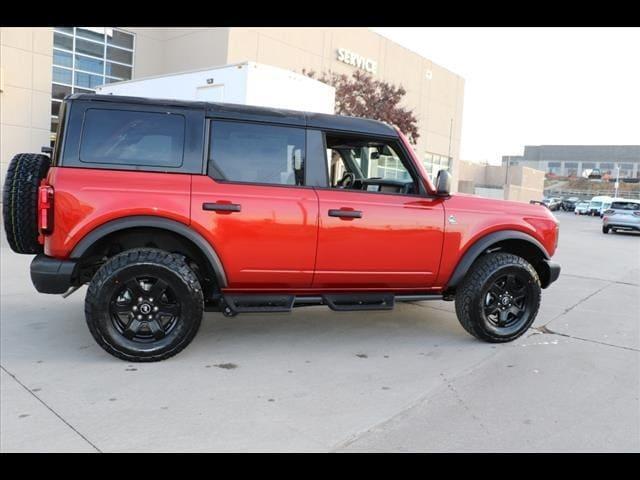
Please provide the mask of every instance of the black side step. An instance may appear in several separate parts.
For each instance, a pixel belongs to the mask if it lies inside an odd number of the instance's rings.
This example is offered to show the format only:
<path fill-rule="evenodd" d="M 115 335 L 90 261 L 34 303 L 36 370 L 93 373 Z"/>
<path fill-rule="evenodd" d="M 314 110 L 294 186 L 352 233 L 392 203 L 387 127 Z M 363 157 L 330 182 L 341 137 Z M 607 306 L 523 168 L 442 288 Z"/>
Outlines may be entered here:
<path fill-rule="evenodd" d="M 295 307 L 318 305 L 326 305 L 335 311 L 392 310 L 397 302 L 411 302 L 449 299 L 440 294 L 403 294 L 395 295 L 391 293 L 337 293 L 318 296 L 305 296 L 266 294 L 233 294 L 219 295 L 212 299 L 205 311 L 222 311 L 225 316 L 234 316 L 240 313 L 289 313 Z"/>
<path fill-rule="evenodd" d="M 356 293 L 348 294 L 327 294 L 322 296 L 324 301 L 333 311 L 349 311 L 372 310 L 390 310 L 394 308 L 395 298 L 393 294 L 387 293 L 376 294 L 364 293 L 360 294 Z"/>
<path fill-rule="evenodd" d="M 222 309 L 226 315 L 226 308 L 230 309 L 232 314 L 245 313 L 261 313 L 280 312 L 278 313 L 289 312 L 292 310 L 295 299 L 295 295 L 267 295 L 240 294 L 236 295 L 224 295 L 225 308 Z"/>

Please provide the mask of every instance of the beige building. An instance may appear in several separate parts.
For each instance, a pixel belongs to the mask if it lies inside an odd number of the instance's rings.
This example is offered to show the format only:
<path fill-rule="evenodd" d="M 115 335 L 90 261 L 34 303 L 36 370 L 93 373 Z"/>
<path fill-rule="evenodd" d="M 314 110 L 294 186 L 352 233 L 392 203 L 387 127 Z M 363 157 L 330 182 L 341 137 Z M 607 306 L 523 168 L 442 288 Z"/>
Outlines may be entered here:
<path fill-rule="evenodd" d="M 507 167 L 464 161 L 459 161 L 459 180 L 458 187 L 460 192 L 501 199 L 526 202 L 532 200 L 541 201 L 543 196 L 545 172 L 521 165 Z"/>
<path fill-rule="evenodd" d="M 432 175 L 442 168 L 449 168 L 454 177 L 453 185 L 457 185 L 464 88 L 464 80 L 453 72 L 365 28 L 140 28 L 117 27 L 5 28 L 0 30 L 1 55 L 0 59 L 1 161 L 2 173 L 13 154 L 25 151 L 39 152 L 41 146 L 48 144 L 50 131 L 55 131 L 60 100 L 68 93 L 93 91 L 100 84 L 121 80 L 174 73 L 246 61 L 253 61 L 300 72 L 304 69 L 319 72 L 329 71 L 350 74 L 358 68 L 376 77 L 404 87 L 407 92 L 403 102 L 418 118 L 420 137 L 416 146 L 417 153 Z"/>

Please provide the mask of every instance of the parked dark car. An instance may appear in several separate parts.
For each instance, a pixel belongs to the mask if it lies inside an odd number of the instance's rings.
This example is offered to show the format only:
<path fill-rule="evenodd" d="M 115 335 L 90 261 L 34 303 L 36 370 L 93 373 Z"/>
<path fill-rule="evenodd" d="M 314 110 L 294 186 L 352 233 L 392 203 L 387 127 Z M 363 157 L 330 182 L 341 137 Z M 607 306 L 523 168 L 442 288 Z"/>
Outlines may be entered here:
<path fill-rule="evenodd" d="M 574 211 L 576 207 L 576 204 L 581 200 L 577 197 L 569 197 L 571 198 L 564 199 L 562 200 L 560 208 L 564 211 Z"/>

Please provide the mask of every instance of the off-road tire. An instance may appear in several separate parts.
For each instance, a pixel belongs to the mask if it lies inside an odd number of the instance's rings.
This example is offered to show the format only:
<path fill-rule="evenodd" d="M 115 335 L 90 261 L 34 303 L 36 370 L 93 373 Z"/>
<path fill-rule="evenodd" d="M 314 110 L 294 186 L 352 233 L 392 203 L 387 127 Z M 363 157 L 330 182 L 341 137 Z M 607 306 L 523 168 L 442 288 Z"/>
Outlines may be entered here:
<path fill-rule="evenodd" d="M 457 290 L 455 298 L 455 307 L 458 320 L 466 331 L 478 339 L 493 343 L 499 343 L 512 341 L 522 335 L 531 325 L 535 319 L 540 306 L 541 292 L 540 281 L 537 273 L 531 264 L 521 257 L 509 253 L 495 252 L 484 255 L 473 264 Z M 500 332 L 488 322 L 483 313 L 486 292 L 486 288 L 499 276 L 511 272 L 515 273 L 526 279 L 525 287 L 528 293 L 526 318 L 522 318 L 522 323 L 517 326 L 517 330 Z"/>
<path fill-rule="evenodd" d="M 90 283 L 85 297 L 85 316 L 90 331 L 96 341 L 104 350 L 118 358 L 132 362 L 152 362 L 166 359 L 180 352 L 193 340 L 199 328 L 204 310 L 203 292 L 199 281 L 192 269 L 188 266 L 183 256 L 152 248 L 138 248 L 125 251 L 109 259 L 96 273 Z M 175 293 L 175 297 L 179 303 L 180 314 L 172 331 L 159 340 L 153 340 L 148 343 L 140 343 L 128 338 L 117 329 L 111 307 L 114 297 L 132 275 L 135 279 L 143 277 L 161 278 Z"/>
<path fill-rule="evenodd" d="M 46 175 L 50 165 L 50 158 L 44 154 L 20 153 L 13 157 L 7 170 L 3 188 L 3 212 L 5 232 L 10 248 L 17 253 L 24 254 L 38 254 L 43 252 L 43 247 L 38 241 L 38 220 L 37 213 L 38 191 L 41 181 Z"/>

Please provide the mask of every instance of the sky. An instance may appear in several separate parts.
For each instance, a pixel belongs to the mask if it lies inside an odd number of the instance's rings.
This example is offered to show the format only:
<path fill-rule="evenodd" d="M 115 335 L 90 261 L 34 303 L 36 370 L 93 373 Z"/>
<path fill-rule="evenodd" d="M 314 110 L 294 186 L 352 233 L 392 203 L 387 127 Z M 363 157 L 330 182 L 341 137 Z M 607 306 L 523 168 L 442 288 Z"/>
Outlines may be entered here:
<path fill-rule="evenodd" d="M 452 71 L 465 79 L 465 84 L 461 146 L 461 160 L 499 162 L 502 155 L 522 155 L 524 145 L 619 145 L 640 144 L 640 28 L 530 28 L 438 27 L 404 28 L 372 28 L 378 33 Z"/>

